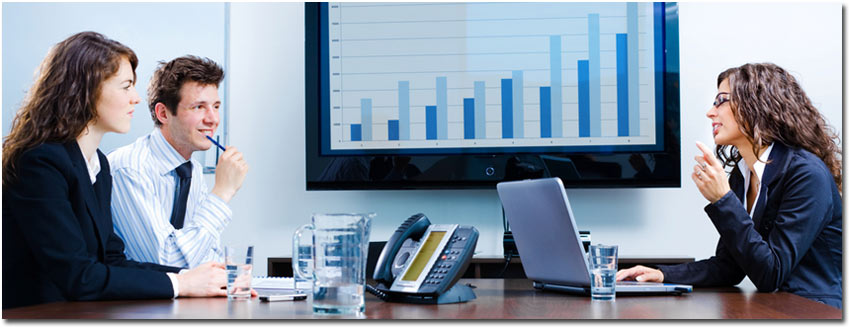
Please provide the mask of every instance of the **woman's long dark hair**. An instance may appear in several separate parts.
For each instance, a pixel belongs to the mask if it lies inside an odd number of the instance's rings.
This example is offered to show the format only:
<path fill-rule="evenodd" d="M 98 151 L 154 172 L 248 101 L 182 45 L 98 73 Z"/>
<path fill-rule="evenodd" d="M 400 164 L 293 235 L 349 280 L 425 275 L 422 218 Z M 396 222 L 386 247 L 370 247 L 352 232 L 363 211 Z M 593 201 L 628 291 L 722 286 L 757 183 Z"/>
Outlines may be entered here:
<path fill-rule="evenodd" d="M 838 145 L 839 137 L 813 105 L 794 77 L 782 68 L 772 63 L 747 64 L 724 71 L 717 78 L 718 87 L 724 79 L 729 79 L 730 95 L 733 113 L 743 134 L 753 146 L 753 152 L 758 156 L 758 149 L 776 141 L 792 147 L 808 150 L 822 159 L 830 171 L 837 186 L 841 191 L 841 151 Z M 725 146 L 717 145 L 716 155 L 725 166 L 736 166 L 742 156 L 734 146 Z"/>
<path fill-rule="evenodd" d="M 101 84 L 118 71 L 122 59 L 126 58 L 132 66 L 135 82 L 135 70 L 139 61 L 134 52 L 129 48 L 96 32 L 81 32 L 73 35 L 52 47 L 40 66 L 33 84 L 13 121 L 10 133 L 3 141 L 2 160 L 3 165 L 2 176 L 4 185 L 14 180 L 16 159 L 26 151 L 45 142 L 56 142 L 65 143 L 76 139 L 90 122 L 97 119 L 96 103 L 99 97 Z"/>

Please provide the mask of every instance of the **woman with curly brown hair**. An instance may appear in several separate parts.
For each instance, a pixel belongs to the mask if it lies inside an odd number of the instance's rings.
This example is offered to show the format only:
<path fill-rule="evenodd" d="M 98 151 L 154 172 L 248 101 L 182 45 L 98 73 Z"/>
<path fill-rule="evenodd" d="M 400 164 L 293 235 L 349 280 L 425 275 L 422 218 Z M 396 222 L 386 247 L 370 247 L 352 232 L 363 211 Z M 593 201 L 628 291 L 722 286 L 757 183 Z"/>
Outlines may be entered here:
<path fill-rule="evenodd" d="M 695 157 L 697 163 L 691 176 L 701 193 L 710 203 L 705 210 L 720 235 L 715 256 L 705 260 L 655 269 L 639 266 L 620 271 L 617 278 L 644 281 L 685 283 L 700 286 L 729 286 L 739 284 L 747 275 L 761 292 L 786 291 L 842 309 L 842 237 L 841 156 L 836 135 L 800 87 L 795 78 L 779 66 L 764 63 L 745 65 L 725 71 L 718 76 L 718 94 L 707 116 L 711 121 L 716 148 L 714 154 L 702 143 L 696 142 L 703 155 Z M 733 168 L 727 179 L 724 168 Z"/>
<path fill-rule="evenodd" d="M 208 263 L 191 270 L 126 260 L 123 243 L 114 232 L 110 209 L 112 183 L 107 157 L 97 148 L 105 133 L 127 133 L 134 107 L 141 100 L 135 88 L 137 57 L 130 48 L 94 32 L 80 32 L 53 46 L 42 63 L 34 84 L 12 124 L 11 133 L 3 140 L 2 201 L 2 275 L 3 309 L 55 301 L 160 298 L 224 295 L 225 273 L 221 263 Z"/>

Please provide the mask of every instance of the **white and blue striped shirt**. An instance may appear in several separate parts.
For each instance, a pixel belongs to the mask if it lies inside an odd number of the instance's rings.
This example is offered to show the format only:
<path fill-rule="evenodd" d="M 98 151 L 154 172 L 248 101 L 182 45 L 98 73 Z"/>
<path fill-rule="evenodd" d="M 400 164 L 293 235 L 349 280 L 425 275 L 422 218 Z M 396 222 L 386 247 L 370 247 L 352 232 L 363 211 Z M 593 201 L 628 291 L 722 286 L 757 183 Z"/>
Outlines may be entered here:
<path fill-rule="evenodd" d="M 207 261 L 223 261 L 223 254 L 220 248 L 220 235 L 231 219 L 232 212 L 226 203 L 216 195 L 210 193 L 203 178 L 202 166 L 192 158 L 192 178 L 183 228 L 178 230 L 169 222 L 175 198 L 178 177 L 175 168 L 186 161 L 165 139 L 159 128 L 154 128 L 153 132 L 138 139 L 132 144 L 119 148 L 108 155 L 113 182 L 111 207 L 115 232 L 125 243 L 125 253 L 129 259 L 172 266 L 193 268 Z"/>

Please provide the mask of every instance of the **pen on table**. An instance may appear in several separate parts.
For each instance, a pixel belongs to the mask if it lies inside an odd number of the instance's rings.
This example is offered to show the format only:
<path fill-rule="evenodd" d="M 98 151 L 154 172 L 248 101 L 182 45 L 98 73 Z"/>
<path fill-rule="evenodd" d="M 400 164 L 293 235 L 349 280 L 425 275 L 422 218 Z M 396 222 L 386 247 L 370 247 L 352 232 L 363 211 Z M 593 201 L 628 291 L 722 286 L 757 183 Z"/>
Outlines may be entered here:
<path fill-rule="evenodd" d="M 226 151 L 225 147 L 224 147 L 220 144 L 214 139 L 211 137 L 207 135 L 204 136 L 211 141 L 213 143 L 219 148 L 223 151 Z"/>
<path fill-rule="evenodd" d="M 307 294 L 302 293 L 298 294 L 279 295 L 261 296 L 260 300 L 264 302 L 285 301 L 293 301 L 304 300 L 307 298 Z"/>

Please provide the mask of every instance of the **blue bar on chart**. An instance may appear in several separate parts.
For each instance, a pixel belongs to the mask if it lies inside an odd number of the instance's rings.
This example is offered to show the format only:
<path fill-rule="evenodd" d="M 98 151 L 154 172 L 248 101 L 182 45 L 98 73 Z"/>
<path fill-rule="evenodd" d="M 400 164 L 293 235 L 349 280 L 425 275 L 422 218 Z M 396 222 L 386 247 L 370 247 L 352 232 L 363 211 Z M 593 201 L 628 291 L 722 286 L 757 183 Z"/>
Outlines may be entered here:
<path fill-rule="evenodd" d="M 513 94 L 512 89 L 512 79 L 501 79 L 501 87 L 502 127 L 502 138 L 513 138 L 513 116 L 512 112 L 513 104 L 512 98 Z"/>
<path fill-rule="evenodd" d="M 437 140 L 437 106 L 426 106 L 426 140 Z"/>
<path fill-rule="evenodd" d="M 399 140 L 399 120 L 388 120 L 388 140 Z"/>
<path fill-rule="evenodd" d="M 485 112 L 486 114 L 485 103 L 485 81 L 474 81 L 474 115 L 476 120 L 475 123 L 475 139 L 486 139 L 486 119 Z"/>
<path fill-rule="evenodd" d="M 590 137 L 596 137 L 601 136 L 601 106 L 600 61 L 600 35 L 599 14 L 588 14 L 588 52 L 589 94 L 590 116 Z"/>
<path fill-rule="evenodd" d="M 617 136 L 629 136 L 629 102 L 628 98 L 629 94 L 627 62 L 627 34 L 616 34 L 616 75 L 617 97 Z"/>
<path fill-rule="evenodd" d="M 398 122 L 399 128 L 399 138 L 402 140 L 410 140 L 410 104 L 409 81 L 398 81 L 398 102 L 399 112 L 398 114 L 399 118 Z"/>
<path fill-rule="evenodd" d="M 353 141 L 362 141 L 362 135 L 361 124 L 351 124 L 350 127 L 351 132 L 351 136 L 350 140 Z"/>
<path fill-rule="evenodd" d="M 362 136 L 362 141 L 372 141 L 372 99 L 368 98 L 361 98 L 361 114 Z"/>
<path fill-rule="evenodd" d="M 639 86 L 638 37 L 639 33 L 638 28 L 638 3 L 634 2 L 627 2 L 627 36 L 628 88 L 630 92 L 628 97 L 629 113 L 629 136 L 640 136 L 640 99 Z"/>
<path fill-rule="evenodd" d="M 523 93 L 523 72 L 515 69 L 512 73 L 512 78 L 513 108 L 512 106 L 513 113 L 512 117 L 513 125 L 513 138 L 524 138 L 524 109 L 523 100 L 524 102 Z"/>
<path fill-rule="evenodd" d="M 561 43 L 561 35 L 550 36 L 550 66 L 551 98 L 550 102 L 551 116 L 551 133 L 550 137 L 563 137 L 562 102 L 562 86 Z"/>
<path fill-rule="evenodd" d="M 541 138 L 548 138 L 552 137 L 552 130 L 551 91 L 551 87 L 545 86 L 540 88 L 540 124 Z"/>
<path fill-rule="evenodd" d="M 437 118 L 437 138 L 443 140 L 448 138 L 447 100 L 447 77 L 436 77 L 436 96 Z"/>
<path fill-rule="evenodd" d="M 475 115 L 474 110 L 475 102 L 474 98 L 463 98 L 463 119 L 464 135 L 464 139 L 475 139 Z"/>
<path fill-rule="evenodd" d="M 578 66 L 578 111 L 579 133 L 579 137 L 590 137 L 590 119 L 589 86 L 589 65 L 587 60 L 580 60 L 577 62 Z"/>

